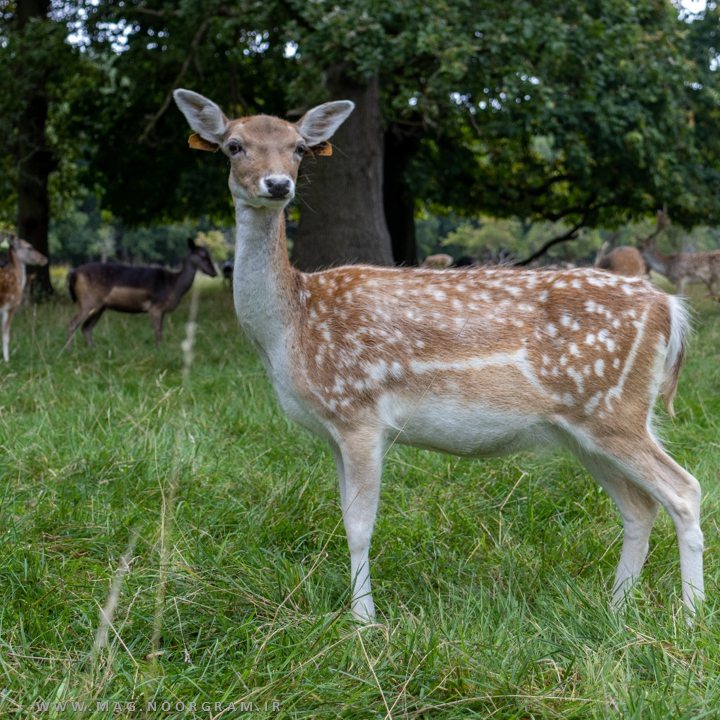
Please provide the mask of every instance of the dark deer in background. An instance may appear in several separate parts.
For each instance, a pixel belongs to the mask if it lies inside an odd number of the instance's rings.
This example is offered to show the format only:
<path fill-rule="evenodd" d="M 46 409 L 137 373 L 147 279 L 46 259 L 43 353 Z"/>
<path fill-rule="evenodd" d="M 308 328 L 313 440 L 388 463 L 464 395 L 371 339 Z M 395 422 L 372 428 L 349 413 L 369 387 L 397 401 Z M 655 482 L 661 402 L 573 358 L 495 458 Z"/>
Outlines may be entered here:
<path fill-rule="evenodd" d="M 164 315 L 174 310 L 193 282 L 197 269 L 212 277 L 217 275 L 211 256 L 206 248 L 189 239 L 189 253 L 184 257 L 181 269 L 176 272 L 162 267 L 142 266 L 133 266 L 116 263 L 89 263 L 74 269 L 68 274 L 68 288 L 73 301 L 79 302 L 80 308 L 68 325 L 68 344 L 80 325 L 88 345 L 93 346 L 92 331 L 105 309 L 131 313 L 148 313 L 154 330 L 157 344 L 161 342 Z"/>
<path fill-rule="evenodd" d="M 48 261 L 46 257 L 34 249 L 27 241 L 17 238 L 11 238 L 8 254 L 9 259 L 8 264 L 0 269 L 0 311 L 2 315 L 2 334 L 3 358 L 5 362 L 9 362 L 9 338 L 10 326 L 13 315 L 22 302 L 24 289 L 26 282 L 26 265 L 45 265 Z"/>

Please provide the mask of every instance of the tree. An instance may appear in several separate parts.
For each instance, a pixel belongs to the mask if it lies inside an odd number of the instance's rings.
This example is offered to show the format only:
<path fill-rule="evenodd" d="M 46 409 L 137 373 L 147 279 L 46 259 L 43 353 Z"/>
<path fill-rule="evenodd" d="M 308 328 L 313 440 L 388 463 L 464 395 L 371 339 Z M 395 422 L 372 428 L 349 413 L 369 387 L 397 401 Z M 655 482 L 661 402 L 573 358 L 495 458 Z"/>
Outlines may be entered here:
<path fill-rule="evenodd" d="M 3 171 L 0 180 L 0 192 L 5 200 L 0 206 L 0 218 L 15 223 L 18 234 L 45 255 L 50 255 L 48 234 L 51 210 L 69 199 L 77 188 L 75 160 L 81 152 L 82 136 L 66 134 L 69 111 L 75 95 L 93 81 L 93 67 L 84 62 L 77 50 L 67 43 L 67 28 L 63 19 L 52 14 L 51 0 L 18 0 L 4 4 L 0 16 L 0 84 L 3 88 L 3 111 L 0 115 L 0 163 Z M 50 294 L 52 290 L 48 266 L 37 269 L 33 290 L 39 294 Z"/>
<path fill-rule="evenodd" d="M 719 72 L 709 70 L 708 45 L 702 60 L 688 41 L 691 33 L 670 2 L 548 4 L 550 3 L 513 3 L 492 18 L 496 30 L 487 50 L 493 59 L 477 84 L 467 84 L 459 102 L 468 108 L 464 121 L 447 128 L 451 135 L 427 139 L 422 149 L 438 168 L 435 174 L 424 173 L 427 161 L 418 162 L 419 193 L 434 202 L 473 214 L 480 209 L 502 218 L 515 214 L 527 220 L 564 220 L 571 230 L 565 237 L 570 240 L 584 226 L 614 226 L 666 206 L 675 221 L 687 226 L 709 219 L 720 220 L 720 199 L 717 170 L 720 160 L 714 133 L 697 131 L 710 106 L 717 107 Z M 485 38 L 493 34 L 490 27 L 477 30 Z"/>
<path fill-rule="evenodd" d="M 686 224 L 720 217 L 720 148 L 712 129 L 717 122 L 718 72 L 707 46 L 717 47 L 717 4 L 689 23 L 679 19 L 670 0 L 607 0 L 559 5 L 548 0 L 511 3 L 432 0 L 385 4 L 374 0 L 323 0 L 229 4 L 221 0 L 180 3 L 158 0 L 118 3 L 102 0 L 87 5 L 86 29 L 92 42 L 87 53 L 102 77 L 94 94 L 77 93 L 72 102 L 78 132 L 84 136 L 85 185 L 103 188 L 102 204 L 127 226 L 192 216 L 229 217 L 222 164 L 186 150 L 184 125 L 171 109 L 170 89 L 182 83 L 218 100 L 229 115 L 263 112 L 297 117 L 312 104 L 340 96 L 358 99 L 357 130 L 338 134 L 335 157 L 305 167 L 312 184 L 300 186 L 300 221 L 294 253 L 304 268 L 357 259 L 389 263 L 391 245 L 395 261 L 414 262 L 414 217 L 419 202 L 452 209 L 469 216 L 519 217 L 523 222 L 562 221 L 566 229 L 598 225 L 613 226 L 666 205 L 676 223 Z"/>
<path fill-rule="evenodd" d="M 383 176 L 383 135 L 379 101 L 379 83 L 376 77 L 363 85 L 351 85 L 346 78 L 337 84 L 342 86 L 336 97 L 355 101 L 356 108 L 338 132 L 334 141 L 338 149 L 332 160 L 332 166 L 321 157 L 315 162 L 306 162 L 303 168 L 303 179 L 299 188 L 302 206 L 299 226 L 294 239 L 293 262 L 302 269 L 311 270 L 336 264 L 363 262 L 391 265 L 393 261 L 390 238 L 383 210 L 382 180 Z"/>
<path fill-rule="evenodd" d="M 47 79 L 43 69 L 49 55 L 35 51 L 36 47 L 44 44 L 44 40 L 50 40 L 51 46 L 57 39 L 47 21 L 50 0 L 18 0 L 12 11 L 3 12 L 3 22 L 8 24 L 3 33 L 7 39 L 4 49 L 5 61 L 4 81 L 14 77 L 11 87 L 22 87 L 21 100 L 12 109 L 16 128 L 10 137 L 7 156 L 15 156 L 15 171 L 11 173 L 17 206 L 17 233 L 44 254 L 48 253 L 49 205 L 48 178 L 55 166 L 53 154 L 46 137 L 46 128 L 48 109 Z M 38 271 L 38 282 L 44 290 L 51 291 L 48 267 Z"/>

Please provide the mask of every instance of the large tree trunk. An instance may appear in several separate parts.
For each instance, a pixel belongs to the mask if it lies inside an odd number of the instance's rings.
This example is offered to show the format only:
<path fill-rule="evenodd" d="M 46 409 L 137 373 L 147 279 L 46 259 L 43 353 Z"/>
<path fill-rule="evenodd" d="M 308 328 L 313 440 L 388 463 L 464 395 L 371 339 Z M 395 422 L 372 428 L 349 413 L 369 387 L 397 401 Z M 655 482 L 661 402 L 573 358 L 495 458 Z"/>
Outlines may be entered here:
<path fill-rule="evenodd" d="M 25 105 L 20 122 L 20 130 L 17 146 L 18 198 L 17 230 L 19 236 L 30 243 L 43 254 L 48 255 L 49 204 L 48 178 L 55 166 L 52 153 L 48 145 L 45 132 L 48 109 L 48 103 L 44 79 L 40 73 L 39 79 L 28 83 Z M 17 4 L 17 21 L 19 30 L 23 30 L 30 20 L 37 18 L 46 19 L 50 4 L 49 0 L 19 0 Z M 37 268 L 33 291 L 34 296 L 53 293 L 48 266 Z"/>
<path fill-rule="evenodd" d="M 401 136 L 392 132 L 385 133 L 383 195 L 385 216 L 391 239 L 393 257 L 396 264 L 408 266 L 417 265 L 418 260 L 417 255 L 414 214 L 415 210 L 414 196 L 406 180 L 406 172 L 410 161 L 419 144 L 415 138 Z"/>
<path fill-rule="evenodd" d="M 367 85 L 359 86 L 341 77 L 328 82 L 332 99 L 348 99 L 355 102 L 356 108 L 333 138 L 334 151 L 332 157 L 308 158 L 302 165 L 298 191 L 301 216 L 293 247 L 293 260 L 300 269 L 308 270 L 348 263 L 369 263 L 390 266 L 393 262 L 390 238 L 384 215 L 382 192 L 383 170 L 383 135 L 378 78 L 373 78 Z"/>

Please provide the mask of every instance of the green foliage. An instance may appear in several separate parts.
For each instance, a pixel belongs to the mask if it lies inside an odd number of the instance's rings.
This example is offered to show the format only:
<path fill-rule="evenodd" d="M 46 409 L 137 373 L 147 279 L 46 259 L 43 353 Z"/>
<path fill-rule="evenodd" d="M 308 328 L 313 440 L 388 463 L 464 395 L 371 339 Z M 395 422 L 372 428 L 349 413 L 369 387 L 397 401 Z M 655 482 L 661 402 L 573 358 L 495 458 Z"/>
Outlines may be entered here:
<path fill-rule="evenodd" d="M 108 718 L 94 701 L 149 703 L 253 701 L 262 717 L 389 717 L 634 719 L 712 717 L 720 699 L 717 681 L 720 647 L 716 589 L 720 581 L 718 449 L 720 312 L 716 303 L 696 302 L 696 330 L 680 380 L 676 420 L 662 429 L 669 451 L 703 483 L 708 607 L 693 629 L 686 628 L 680 605 L 678 555 L 672 522 L 662 513 L 653 532 L 647 566 L 624 614 L 608 612 L 609 589 L 620 550 L 620 519 L 610 500 L 570 457 L 522 455 L 477 462 L 401 447 L 389 452 L 372 554 L 379 624 L 359 632 L 349 617 L 347 545 L 342 527 L 334 465 L 322 442 L 288 423 L 276 403 L 259 361 L 238 331 L 229 293 L 218 279 L 202 283 L 194 365 L 183 387 L 181 350 L 188 299 L 168 319 L 165 345 L 155 349 L 147 317 L 106 313 L 95 330 L 97 348 L 91 353 L 80 343 L 63 353 L 64 327 L 74 308 L 64 303 L 22 309 L 14 322 L 11 363 L 0 375 L 0 485 L 4 505 L 0 520 L 0 596 L 4 681 L 0 715 L 42 718 L 30 708 L 37 699 L 88 701 L 87 718 Z M 107 647 L 92 656 L 99 616 L 134 531 L 138 535 L 128 572 L 123 578 Z M 151 654 L 157 607 L 160 621 L 158 652 Z M 193 713 L 173 708 L 161 717 L 184 719 Z M 78 717 L 70 709 L 47 717 Z"/>
<path fill-rule="evenodd" d="M 205 232 L 201 231 L 197 233 L 195 240 L 209 249 L 212 256 L 216 263 L 220 263 L 231 258 L 233 254 L 233 245 L 228 240 L 225 234 L 219 230 L 210 230 Z"/>
<path fill-rule="evenodd" d="M 27 129 L 22 121 L 29 101 L 28 89 L 40 85 L 49 102 L 46 134 L 55 169 L 52 178 L 52 202 L 55 210 L 73 201 L 79 191 L 78 164 L 84 158 L 87 149 L 84 145 L 86 134 L 76 129 L 70 121 L 78 98 L 91 91 L 98 79 L 97 65 L 66 42 L 67 28 L 64 23 L 34 18 L 21 29 L 18 27 L 16 3 L 6 3 L 0 18 L 0 85 L 3 89 L 3 101 L 0 116 L 0 221 L 15 222 L 17 195 L 17 153 Z"/>
<path fill-rule="evenodd" d="M 555 222 L 612 228 L 652 214 L 664 204 L 676 225 L 713 224 L 720 219 L 720 76 L 717 54 L 720 17 L 715 1 L 693 18 L 680 18 L 671 0 L 580 2 L 473 3 L 466 0 L 389 3 L 376 0 L 329 0 L 228 4 L 222 0 L 174 3 L 164 0 L 119 3 L 104 1 L 54 4 L 52 16 L 19 32 L 14 24 L 14 2 L 4 5 L 0 33 L 0 78 L 6 98 L 0 118 L 0 219 L 13 221 L 16 201 L 13 157 L 27 82 L 43 77 L 50 98 L 48 133 L 58 167 L 51 180 L 55 217 L 69 213 L 86 187 L 127 227 L 202 217 L 226 225 L 231 209 L 225 187 L 226 163 L 186 149 L 187 128 L 171 103 L 170 89 L 182 83 L 220 101 L 229 115 L 259 112 L 286 115 L 328 98 L 329 89 L 379 76 L 387 131 L 413 147 L 407 180 L 417 201 L 471 217 L 521 218 L 521 223 Z M 69 27 L 80 30 L 82 50 L 65 42 Z"/>
<path fill-rule="evenodd" d="M 588 224 L 611 226 L 666 204 L 675 221 L 688 225 L 717 216 L 718 154 L 703 133 L 697 132 L 698 115 L 707 112 L 704 103 L 718 91 L 718 73 L 705 72 L 703 86 L 696 83 L 700 69 L 688 47 L 688 27 L 678 20 L 671 3 L 612 3 L 565 3 L 517 3 L 474 25 L 490 59 L 487 72 L 468 76 L 461 102 L 466 107 L 465 122 L 453 128 L 446 140 L 428 138 L 424 150 L 436 163 L 437 172 L 429 174 L 419 162 L 415 170 L 426 194 L 442 204 L 471 211 L 479 206 L 499 217 L 512 214 L 531 219 L 585 218 Z M 709 193 L 697 192 L 704 182 Z"/>

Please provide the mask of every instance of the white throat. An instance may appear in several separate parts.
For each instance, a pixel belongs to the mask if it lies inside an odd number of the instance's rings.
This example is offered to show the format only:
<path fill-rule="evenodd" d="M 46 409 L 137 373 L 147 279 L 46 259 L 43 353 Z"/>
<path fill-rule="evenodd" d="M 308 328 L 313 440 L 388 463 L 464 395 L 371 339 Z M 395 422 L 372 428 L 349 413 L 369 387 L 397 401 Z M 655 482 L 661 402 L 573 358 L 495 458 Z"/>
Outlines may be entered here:
<path fill-rule="evenodd" d="M 282 280 L 279 276 L 277 238 L 283 211 L 272 208 L 254 208 L 235 198 L 236 224 L 236 240 L 233 285 L 235 308 L 241 325 L 248 336 L 265 351 L 266 355 L 275 354 L 286 340 L 289 327 L 288 289 L 281 287 Z"/>

